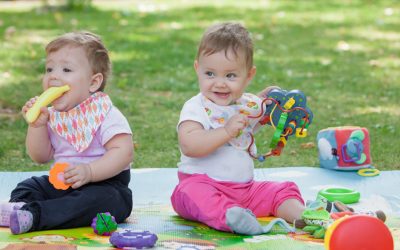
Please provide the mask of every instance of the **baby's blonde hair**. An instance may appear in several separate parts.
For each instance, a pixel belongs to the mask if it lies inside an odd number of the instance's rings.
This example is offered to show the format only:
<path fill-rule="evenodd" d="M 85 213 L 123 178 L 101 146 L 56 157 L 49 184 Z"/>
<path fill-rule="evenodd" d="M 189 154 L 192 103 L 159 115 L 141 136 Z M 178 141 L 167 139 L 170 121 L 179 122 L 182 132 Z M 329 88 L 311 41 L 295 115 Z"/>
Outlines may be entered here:
<path fill-rule="evenodd" d="M 224 50 L 226 56 L 229 49 L 232 49 L 237 58 L 239 51 L 243 51 L 244 53 L 247 69 L 250 70 L 253 66 L 253 44 L 252 40 L 248 31 L 244 26 L 239 23 L 225 22 L 226 23 L 221 23 L 210 26 L 204 33 L 199 46 L 197 54 L 197 60 L 202 55 L 210 55 Z"/>
<path fill-rule="evenodd" d="M 47 55 L 60 49 L 66 46 L 81 47 L 84 49 L 92 70 L 94 74 L 101 73 L 103 76 L 103 81 L 98 91 L 103 91 L 105 87 L 107 80 L 111 73 L 111 63 L 108 52 L 99 36 L 90 32 L 83 31 L 81 32 L 74 32 L 66 33 L 58 37 L 52 41 L 47 45 L 45 49 Z"/>

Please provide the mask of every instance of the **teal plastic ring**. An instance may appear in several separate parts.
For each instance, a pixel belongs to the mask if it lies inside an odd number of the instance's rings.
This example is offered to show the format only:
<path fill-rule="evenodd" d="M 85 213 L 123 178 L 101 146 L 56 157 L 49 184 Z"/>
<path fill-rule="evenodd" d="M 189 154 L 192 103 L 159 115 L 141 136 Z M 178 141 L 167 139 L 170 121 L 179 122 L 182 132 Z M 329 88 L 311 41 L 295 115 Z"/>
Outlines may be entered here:
<path fill-rule="evenodd" d="M 360 198 L 360 193 L 357 191 L 352 189 L 342 188 L 327 188 L 320 190 L 318 194 L 324 197 L 329 201 L 333 202 L 336 201 L 340 201 L 346 204 L 350 204 L 358 202 Z"/>

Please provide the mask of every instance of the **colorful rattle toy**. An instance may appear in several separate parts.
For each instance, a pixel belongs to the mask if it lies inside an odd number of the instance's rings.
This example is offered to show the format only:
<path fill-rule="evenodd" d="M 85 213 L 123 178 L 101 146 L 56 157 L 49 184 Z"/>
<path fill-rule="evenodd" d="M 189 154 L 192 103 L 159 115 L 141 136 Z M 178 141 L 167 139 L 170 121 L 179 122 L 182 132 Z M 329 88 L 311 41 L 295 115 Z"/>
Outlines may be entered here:
<path fill-rule="evenodd" d="M 252 153 L 250 149 L 254 142 L 253 134 L 251 137 L 251 142 L 248 148 L 249 155 L 253 158 L 263 162 L 267 156 L 279 156 L 286 143 L 289 136 L 294 135 L 297 137 L 307 137 L 307 128 L 311 123 L 313 118 L 313 114 L 306 104 L 306 97 L 303 92 L 296 90 L 288 91 L 274 88 L 262 102 L 262 112 L 257 116 L 251 116 L 248 118 L 256 118 L 263 116 L 259 123 L 263 125 L 267 124 L 272 126 L 275 130 L 270 145 L 271 151 L 265 154 L 257 156 Z M 267 105 L 264 112 L 264 105 L 267 101 L 272 101 L 272 105 Z"/>
<path fill-rule="evenodd" d="M 329 213 L 326 209 L 314 209 L 308 208 L 303 212 L 302 216 L 302 220 L 294 220 L 294 226 L 301 229 L 306 232 L 310 233 L 314 238 L 318 238 L 322 239 L 327 237 L 327 234 L 330 228 L 339 220 L 349 217 L 361 216 L 365 217 L 369 217 L 377 220 L 383 225 L 386 220 L 386 216 L 384 212 L 380 210 L 375 211 L 359 212 L 354 212 L 353 209 L 347 207 L 346 209 L 341 208 L 341 211 L 333 212 Z M 352 228 L 353 232 L 351 235 L 357 236 L 358 232 L 356 228 Z M 363 248 L 336 248 L 341 250 L 344 249 L 365 249 Z M 336 209 L 339 208 L 335 205 Z M 365 220 L 362 221 L 365 222 Z"/>
<path fill-rule="evenodd" d="M 34 104 L 26 113 L 25 118 L 28 123 L 33 123 L 31 122 L 37 121 L 36 120 L 40 114 L 40 111 L 41 107 L 44 107 L 48 105 L 56 99 L 58 98 L 64 93 L 69 90 L 71 88 L 67 85 L 63 85 L 65 86 L 57 87 L 51 87 L 49 88 L 40 95 Z"/>
<path fill-rule="evenodd" d="M 54 164 L 54 165 L 49 172 L 49 181 L 56 189 L 67 190 L 72 184 L 65 183 L 64 174 L 65 168 L 70 164 L 66 163 L 62 163 L 58 162 Z"/>
<path fill-rule="evenodd" d="M 95 233 L 99 235 L 109 236 L 115 231 L 116 231 L 118 226 L 115 220 L 114 216 L 113 216 L 108 212 L 104 212 L 106 213 L 97 213 L 97 217 L 93 218 L 91 226 L 94 230 Z"/>
<path fill-rule="evenodd" d="M 145 248 L 149 248 L 153 247 L 158 239 L 157 235 L 149 232 L 149 231 L 136 230 L 134 231 L 127 229 L 126 230 L 119 232 L 113 232 L 110 238 L 110 242 L 114 247 L 121 248 L 139 248 L 137 249 Z"/>
<path fill-rule="evenodd" d="M 326 231 L 329 226 L 329 225 L 333 223 L 333 219 L 330 218 L 330 213 L 325 210 L 313 210 L 307 209 L 303 212 L 302 217 L 303 220 L 306 224 L 306 226 L 302 228 L 302 230 L 311 234 L 315 238 L 322 239 L 325 237 Z"/>

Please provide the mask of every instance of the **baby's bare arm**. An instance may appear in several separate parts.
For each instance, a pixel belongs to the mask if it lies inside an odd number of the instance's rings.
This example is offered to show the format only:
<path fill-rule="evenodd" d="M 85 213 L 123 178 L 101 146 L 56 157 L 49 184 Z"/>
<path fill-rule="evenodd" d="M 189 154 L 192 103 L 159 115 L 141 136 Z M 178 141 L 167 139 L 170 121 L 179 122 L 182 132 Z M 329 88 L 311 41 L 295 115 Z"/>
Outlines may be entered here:
<path fill-rule="evenodd" d="M 247 118 L 243 115 L 235 115 L 229 119 L 225 127 L 217 128 L 218 129 L 205 130 L 201 124 L 197 122 L 188 120 L 180 124 L 178 131 L 178 137 L 181 150 L 184 155 L 191 157 L 203 157 L 213 152 L 233 138 L 237 136 L 243 128 L 247 127 Z"/>
<path fill-rule="evenodd" d="M 282 89 L 278 86 L 269 86 L 267 87 L 258 93 L 257 96 L 259 96 L 261 98 L 266 98 L 267 96 L 272 90 L 277 89 Z M 269 104 L 271 104 L 271 102 L 266 103 Z"/>
<path fill-rule="evenodd" d="M 47 127 L 47 123 L 49 119 L 49 113 L 47 107 L 43 107 L 39 110 L 41 111 L 39 117 L 33 122 L 29 124 L 26 137 L 26 145 L 27 151 L 32 160 L 39 163 L 45 163 L 51 160 L 53 156 L 54 152 L 48 133 Z M 34 97 L 29 100 L 26 103 L 22 108 L 22 113 L 25 117 L 26 112 L 31 108 L 36 101 L 38 97 Z"/>

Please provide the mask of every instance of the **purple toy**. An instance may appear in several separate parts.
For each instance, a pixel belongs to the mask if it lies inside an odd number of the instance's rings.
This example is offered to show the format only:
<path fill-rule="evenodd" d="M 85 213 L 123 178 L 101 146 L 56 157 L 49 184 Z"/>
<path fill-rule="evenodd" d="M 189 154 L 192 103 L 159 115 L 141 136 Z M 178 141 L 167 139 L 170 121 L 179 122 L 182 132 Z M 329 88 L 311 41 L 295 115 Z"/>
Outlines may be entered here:
<path fill-rule="evenodd" d="M 153 247 L 158 239 L 158 237 L 154 234 L 148 231 L 140 230 L 136 230 L 132 231 L 132 230 L 127 229 L 122 231 L 112 233 L 111 237 L 110 238 L 110 242 L 113 246 L 118 248 L 131 247 L 137 248 L 139 249 L 144 248 L 148 248 Z"/>

